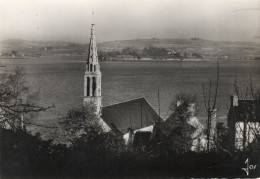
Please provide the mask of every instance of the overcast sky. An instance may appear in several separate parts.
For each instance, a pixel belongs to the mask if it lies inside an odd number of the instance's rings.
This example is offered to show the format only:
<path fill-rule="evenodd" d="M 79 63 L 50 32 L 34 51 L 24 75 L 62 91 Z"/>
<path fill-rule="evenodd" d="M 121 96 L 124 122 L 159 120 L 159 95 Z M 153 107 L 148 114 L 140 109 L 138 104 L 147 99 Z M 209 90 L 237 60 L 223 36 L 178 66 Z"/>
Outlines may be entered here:
<path fill-rule="evenodd" d="M 248 41 L 255 42 L 260 39 L 260 0 L 0 0 L 0 40 L 12 38 L 31 40 L 60 41 L 71 41 L 75 42 L 88 43 L 90 31 L 90 24 L 94 22 L 96 25 L 96 35 L 99 42 L 115 40 L 142 38 L 184 38 L 199 37 L 205 39 L 231 41 Z"/>

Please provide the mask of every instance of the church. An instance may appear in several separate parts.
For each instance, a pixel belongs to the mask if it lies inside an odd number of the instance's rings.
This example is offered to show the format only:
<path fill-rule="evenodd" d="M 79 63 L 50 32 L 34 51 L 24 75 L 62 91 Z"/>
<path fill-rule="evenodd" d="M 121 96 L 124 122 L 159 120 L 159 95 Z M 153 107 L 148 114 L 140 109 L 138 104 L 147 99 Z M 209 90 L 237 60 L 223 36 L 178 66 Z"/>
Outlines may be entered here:
<path fill-rule="evenodd" d="M 152 107 L 148 101 L 143 97 L 113 104 L 106 106 L 102 106 L 101 80 L 102 76 L 98 58 L 97 47 L 95 36 L 95 28 L 92 23 L 89 49 L 84 77 L 84 100 L 83 104 L 86 105 L 90 103 L 94 104 L 96 113 L 99 117 L 99 121 L 97 121 L 102 127 L 104 131 L 112 131 L 123 136 L 128 147 L 134 148 L 139 145 L 138 141 L 144 144 L 152 138 L 164 141 L 165 138 L 169 139 L 172 133 L 177 126 L 178 121 L 174 113 L 169 118 L 164 121 Z M 201 147 L 205 148 L 206 142 L 205 136 L 203 133 L 205 127 L 195 115 L 190 117 L 188 122 L 192 130 L 191 136 L 193 140 L 191 146 L 191 151 L 200 151 Z M 217 119 L 216 112 L 212 117 L 212 132 L 215 131 Z M 195 104 L 190 104 L 192 107 L 188 108 L 195 114 Z M 210 135 L 212 138 L 217 134 L 214 132 Z M 174 144 L 175 139 L 173 136 L 172 140 Z"/>
<path fill-rule="evenodd" d="M 102 76 L 98 58 L 97 47 L 95 35 L 95 26 L 96 25 L 92 24 L 88 55 L 87 60 L 86 68 L 84 76 L 84 99 L 83 101 L 84 105 L 91 103 L 95 105 L 95 110 L 100 118 L 102 124 L 106 131 L 110 131 L 111 130 L 116 131 L 122 134 L 126 140 L 128 140 L 127 133 L 131 130 L 136 131 L 140 129 L 151 133 L 153 128 L 154 123 L 159 121 L 163 121 L 159 115 L 155 111 L 151 106 L 149 102 L 143 97 L 122 102 L 106 106 L 102 106 L 102 95 L 101 90 Z"/>

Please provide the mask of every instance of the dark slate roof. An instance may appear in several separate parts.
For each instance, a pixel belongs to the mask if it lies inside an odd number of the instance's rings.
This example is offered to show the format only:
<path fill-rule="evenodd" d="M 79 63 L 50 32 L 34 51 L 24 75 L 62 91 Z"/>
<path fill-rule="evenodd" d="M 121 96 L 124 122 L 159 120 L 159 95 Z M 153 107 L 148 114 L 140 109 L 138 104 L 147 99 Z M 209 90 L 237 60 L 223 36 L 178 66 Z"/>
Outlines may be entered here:
<path fill-rule="evenodd" d="M 260 100 L 238 100 L 238 106 L 234 106 L 234 109 L 233 107 L 232 112 L 236 122 L 241 122 L 245 120 L 243 119 L 247 119 L 249 123 L 250 122 L 260 122 Z"/>
<path fill-rule="evenodd" d="M 117 129 L 123 133 L 127 133 L 127 129 L 130 127 L 134 130 L 154 124 L 154 122 L 159 121 L 163 121 L 155 111 L 144 97 L 139 98 L 107 106 L 102 107 L 102 119 L 110 126 L 115 126 Z M 142 127 L 141 124 L 141 119 L 142 121 Z M 130 121 L 130 117 L 131 119 L 131 124 Z"/>

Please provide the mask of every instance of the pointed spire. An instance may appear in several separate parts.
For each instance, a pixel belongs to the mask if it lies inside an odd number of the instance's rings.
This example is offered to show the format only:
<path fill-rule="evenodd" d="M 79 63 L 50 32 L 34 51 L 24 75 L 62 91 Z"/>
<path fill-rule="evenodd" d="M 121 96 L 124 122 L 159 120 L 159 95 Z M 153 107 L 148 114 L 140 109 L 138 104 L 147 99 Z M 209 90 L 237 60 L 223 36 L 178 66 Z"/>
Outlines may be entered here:
<path fill-rule="evenodd" d="M 89 48 L 89 52 L 87 61 L 86 70 L 84 76 L 84 105 L 88 103 L 92 103 L 96 106 L 96 110 L 97 114 L 100 114 L 101 112 L 101 75 L 100 66 L 98 60 L 97 48 L 94 30 L 95 30 L 94 25 L 92 23 L 90 41 Z"/>
<path fill-rule="evenodd" d="M 92 25 L 91 30 L 91 34 L 89 47 L 89 51 L 87 64 L 97 64 L 98 62 L 97 48 L 96 45 L 95 33 L 95 29 L 94 24 L 90 24 Z"/>

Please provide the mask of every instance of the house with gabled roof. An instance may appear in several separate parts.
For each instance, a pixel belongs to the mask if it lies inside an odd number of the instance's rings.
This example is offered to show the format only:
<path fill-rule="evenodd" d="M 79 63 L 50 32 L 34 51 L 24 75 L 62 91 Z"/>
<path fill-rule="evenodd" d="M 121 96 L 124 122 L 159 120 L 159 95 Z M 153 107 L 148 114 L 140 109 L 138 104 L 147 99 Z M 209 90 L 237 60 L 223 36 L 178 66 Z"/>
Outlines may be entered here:
<path fill-rule="evenodd" d="M 236 149 L 241 150 L 245 150 L 247 147 L 255 145 L 253 148 L 258 148 L 260 151 L 260 100 L 248 99 L 239 99 L 238 96 L 231 96 L 231 104 L 229 109 L 228 118 L 228 127 L 230 131 L 230 150 L 234 151 Z"/>

